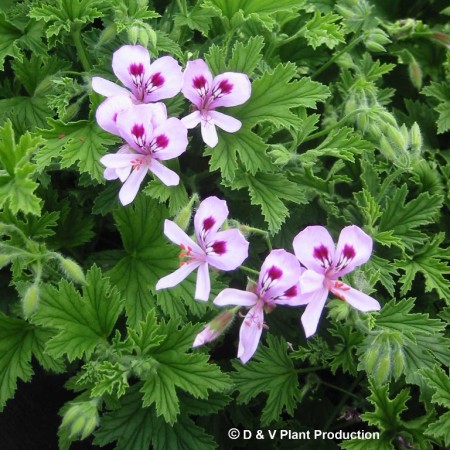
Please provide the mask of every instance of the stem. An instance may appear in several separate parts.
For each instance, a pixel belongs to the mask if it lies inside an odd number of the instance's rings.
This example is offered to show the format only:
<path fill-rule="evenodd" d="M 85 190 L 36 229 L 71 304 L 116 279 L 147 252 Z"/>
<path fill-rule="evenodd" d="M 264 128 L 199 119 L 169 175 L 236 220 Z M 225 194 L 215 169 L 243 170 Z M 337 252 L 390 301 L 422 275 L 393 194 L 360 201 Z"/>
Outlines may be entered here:
<path fill-rule="evenodd" d="M 245 271 L 251 274 L 255 275 L 259 275 L 259 272 L 246 266 L 242 265 L 241 264 L 240 268 Z"/>
<path fill-rule="evenodd" d="M 86 53 L 81 40 L 81 31 L 79 27 L 77 26 L 72 29 L 71 33 L 73 41 L 77 50 L 77 53 L 84 70 L 86 72 L 90 71 L 90 64 Z"/>
<path fill-rule="evenodd" d="M 265 239 L 268 247 L 271 252 L 272 250 L 272 243 L 271 243 L 269 234 L 267 231 L 257 228 L 245 225 L 244 227 L 244 231 L 252 232 L 264 236 Z"/>
<path fill-rule="evenodd" d="M 328 128 L 319 132 L 310 135 L 304 138 L 302 142 L 303 143 L 311 141 L 327 135 L 334 129 L 340 126 L 346 121 L 353 116 L 362 112 L 366 112 L 366 111 L 371 108 L 359 108 L 354 110 L 349 113 L 335 124 Z M 300 156 L 302 155 L 297 155 Z"/>
<path fill-rule="evenodd" d="M 320 380 L 320 384 L 341 392 L 345 394 L 346 394 L 347 397 L 351 396 L 359 400 L 359 397 L 351 392 L 332 384 L 324 381 L 322 380 Z"/>
<path fill-rule="evenodd" d="M 324 432 L 328 430 L 338 414 L 339 414 L 348 398 L 351 396 L 357 398 L 358 400 L 361 398 L 352 393 L 353 391 L 358 385 L 361 382 L 363 375 L 361 372 L 360 374 L 354 381 L 351 386 L 349 390 L 344 390 L 335 386 L 321 381 L 322 384 L 337 390 L 344 392 L 345 394 L 341 399 L 337 406 L 329 416 L 328 419 L 323 428 Z"/>
<path fill-rule="evenodd" d="M 384 181 L 381 189 L 377 196 L 377 200 L 381 200 L 386 192 L 387 188 L 391 186 L 391 182 L 397 178 L 397 177 L 405 172 L 405 169 L 401 168 L 398 168 L 392 173 L 386 177 Z"/>
<path fill-rule="evenodd" d="M 344 47 L 338 52 L 334 54 L 334 56 L 318 69 L 311 75 L 311 78 L 315 78 L 330 66 L 342 55 L 350 50 L 358 44 L 365 36 L 366 35 L 362 34 L 357 37 L 356 36 L 356 32 L 355 35 L 351 41 Z"/>
<path fill-rule="evenodd" d="M 318 366 L 318 367 L 300 368 L 295 370 L 296 372 L 296 373 L 300 374 L 313 372 L 327 369 L 327 367 L 325 366 Z"/>
<path fill-rule="evenodd" d="M 177 0 L 177 4 L 179 9 L 182 14 L 187 15 L 187 8 L 186 1 L 184 0 Z"/>

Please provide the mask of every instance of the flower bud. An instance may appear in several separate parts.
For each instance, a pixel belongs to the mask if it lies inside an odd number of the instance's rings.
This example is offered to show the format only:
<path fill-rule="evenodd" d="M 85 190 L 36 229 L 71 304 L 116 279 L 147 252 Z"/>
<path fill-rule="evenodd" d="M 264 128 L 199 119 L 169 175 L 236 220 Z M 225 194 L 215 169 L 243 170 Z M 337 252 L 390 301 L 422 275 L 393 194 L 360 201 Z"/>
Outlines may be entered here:
<path fill-rule="evenodd" d="M 191 198 L 189 202 L 186 206 L 182 208 L 174 219 L 174 221 L 184 232 L 188 227 L 191 219 L 193 207 L 198 203 L 199 198 L 197 194 L 194 194 Z"/>
<path fill-rule="evenodd" d="M 414 58 L 408 65 L 408 71 L 410 79 L 414 87 L 419 91 L 422 87 L 423 75 L 422 70 L 420 66 Z"/>
<path fill-rule="evenodd" d="M 99 37 L 99 39 L 96 45 L 101 46 L 106 44 L 110 42 L 115 38 L 117 34 L 117 30 L 116 25 L 115 23 L 112 23 L 104 29 L 101 33 Z"/>
<path fill-rule="evenodd" d="M 35 282 L 28 288 L 24 295 L 22 299 L 22 308 L 23 314 L 25 318 L 29 318 L 36 310 L 39 304 L 40 295 L 39 297 L 40 290 L 39 287 L 39 283 Z"/>
<path fill-rule="evenodd" d="M 234 319 L 236 312 L 237 307 L 229 310 L 224 311 L 214 318 L 196 337 L 192 346 L 197 347 L 205 344 L 212 341 L 222 334 L 232 323 Z"/>
<path fill-rule="evenodd" d="M 411 149 L 410 149 L 413 156 L 420 156 L 422 148 L 423 142 L 423 141 L 420 129 L 417 123 L 415 121 L 410 130 L 410 139 Z"/>
<path fill-rule="evenodd" d="M 68 258 L 61 258 L 60 260 L 61 266 L 66 275 L 70 278 L 77 283 L 81 284 L 85 284 L 86 282 L 85 276 L 83 271 L 81 267 L 74 261 Z"/>
<path fill-rule="evenodd" d="M 133 25 L 128 30 L 128 39 L 132 45 L 136 45 L 136 42 L 137 44 L 139 38 L 140 28 L 139 26 Z"/>
<path fill-rule="evenodd" d="M 97 399 L 92 399 L 92 400 L 74 403 L 71 405 L 64 415 L 61 426 L 69 429 L 70 437 L 73 438 L 79 435 L 82 440 L 93 432 L 99 423 L 99 418 L 97 406 Z"/>
<path fill-rule="evenodd" d="M 61 118 L 61 120 L 67 123 L 74 119 L 75 117 L 78 113 L 80 109 L 80 103 L 78 102 L 74 102 L 76 103 L 73 103 L 67 107 L 64 114 Z"/>
<path fill-rule="evenodd" d="M 447 34 L 442 32 L 435 32 L 432 34 L 432 38 L 449 49 L 450 49 L 450 35 Z"/>
<path fill-rule="evenodd" d="M 282 145 L 273 145 L 273 150 L 270 151 L 269 154 L 275 164 L 279 166 L 284 166 L 288 163 L 289 163 L 292 157 L 291 153 Z"/>

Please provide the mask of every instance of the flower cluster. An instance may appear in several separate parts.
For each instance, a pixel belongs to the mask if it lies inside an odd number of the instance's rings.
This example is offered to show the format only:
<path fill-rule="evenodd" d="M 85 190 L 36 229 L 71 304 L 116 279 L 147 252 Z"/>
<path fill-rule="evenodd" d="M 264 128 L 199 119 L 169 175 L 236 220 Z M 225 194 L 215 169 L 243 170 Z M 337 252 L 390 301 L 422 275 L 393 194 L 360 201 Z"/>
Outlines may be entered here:
<path fill-rule="evenodd" d="M 175 158 L 186 151 L 188 143 L 187 130 L 201 123 L 201 132 L 204 142 L 211 147 L 217 146 L 218 140 L 216 126 L 228 132 L 237 132 L 241 127 L 241 121 L 215 110 L 219 107 L 235 106 L 244 103 L 251 97 L 251 87 L 249 79 L 246 74 L 231 72 L 222 73 L 214 78 L 205 62 L 200 59 L 188 62 L 184 73 L 176 60 L 170 56 L 160 57 L 151 64 L 149 52 L 140 45 L 124 45 L 113 54 L 112 64 L 113 72 L 125 87 L 119 86 L 112 82 L 100 77 L 92 77 L 92 88 L 98 93 L 108 98 L 97 108 L 96 117 L 99 126 L 108 132 L 121 137 L 125 144 L 114 154 L 108 154 L 99 160 L 106 167 L 104 175 L 107 180 L 118 179 L 124 183 L 118 195 L 122 204 L 127 205 L 133 201 L 146 174 L 149 170 L 167 186 L 179 185 L 179 176 L 160 162 Z M 173 97 L 180 92 L 193 104 L 195 111 L 180 120 L 174 117 L 168 118 L 166 107 L 160 100 Z"/>
<path fill-rule="evenodd" d="M 381 309 L 378 301 L 340 281 L 340 277 L 347 274 L 368 260 L 372 251 L 372 239 L 357 226 L 348 226 L 342 230 L 336 248 L 328 231 L 323 226 L 311 226 L 298 233 L 293 242 L 295 256 L 283 249 L 272 250 L 262 265 L 257 284 L 255 288 L 245 291 L 229 288 L 225 289 L 215 298 L 214 303 L 219 306 L 236 305 L 250 308 L 245 317 L 240 330 L 238 356 L 244 364 L 250 359 L 256 350 L 264 327 L 264 312 L 269 313 L 278 305 L 296 306 L 307 305 L 301 319 L 307 338 L 316 332 L 319 320 L 329 292 L 362 312 L 375 311 Z M 205 343 L 216 338 L 218 334 L 202 331 L 201 342 Z M 210 330 L 210 323 L 205 330 Z M 197 338 L 195 345 L 199 345 Z"/>

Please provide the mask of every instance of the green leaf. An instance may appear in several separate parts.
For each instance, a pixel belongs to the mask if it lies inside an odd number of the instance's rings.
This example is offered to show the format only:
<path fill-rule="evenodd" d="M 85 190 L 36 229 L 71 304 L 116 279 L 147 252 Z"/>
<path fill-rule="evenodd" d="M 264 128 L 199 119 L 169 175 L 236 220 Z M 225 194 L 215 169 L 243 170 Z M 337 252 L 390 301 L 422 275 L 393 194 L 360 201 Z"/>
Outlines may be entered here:
<path fill-rule="evenodd" d="M 245 45 L 243 42 L 236 42 L 232 51 L 232 56 L 227 66 L 227 69 L 232 71 L 244 73 L 250 76 L 252 76 L 255 69 L 260 61 L 262 56 L 261 52 L 264 45 L 264 40 L 262 36 L 252 36 Z"/>
<path fill-rule="evenodd" d="M 411 289 L 413 280 L 415 279 L 418 272 L 422 273 L 425 278 L 425 292 L 430 292 L 434 289 L 442 300 L 450 304 L 448 294 L 450 287 L 450 281 L 444 276 L 450 273 L 450 268 L 447 263 L 442 257 L 443 250 L 439 247 L 445 238 L 442 232 L 428 242 L 409 259 L 395 262 L 395 266 L 405 272 L 399 281 L 404 284 L 401 289 L 402 296 Z"/>
<path fill-rule="evenodd" d="M 231 115 L 241 120 L 245 125 L 252 126 L 263 121 L 269 121 L 279 128 L 297 128 L 300 124 L 300 118 L 290 110 L 301 106 L 315 108 L 317 103 L 325 100 L 330 94 L 329 89 L 320 83 L 312 81 L 308 78 L 303 78 L 299 80 L 291 81 L 296 74 L 296 66 L 291 63 L 277 65 L 272 71 L 266 72 L 252 83 L 252 94 L 250 100 L 240 106 L 229 109 Z"/>
<path fill-rule="evenodd" d="M 20 60 L 22 59 L 22 54 L 18 45 L 18 41 L 22 36 L 21 30 L 8 20 L 3 12 L 0 12 L 0 70 L 3 70 L 4 61 L 7 56 L 11 56 Z"/>
<path fill-rule="evenodd" d="M 39 153 L 36 157 L 37 164 L 41 170 L 50 164 L 54 158 L 60 158 L 61 167 L 68 168 L 75 164 L 79 167 L 80 172 L 89 174 L 91 178 L 101 183 L 104 182 L 103 174 L 104 168 L 99 161 L 106 151 L 105 147 L 118 142 L 117 138 L 103 131 L 92 121 L 83 120 L 75 122 L 65 123 L 57 120 L 49 119 L 48 122 L 52 128 L 49 130 L 40 130 L 41 136 L 46 139 L 46 143 Z"/>
<path fill-rule="evenodd" d="M 204 154 L 211 157 L 210 164 L 211 171 L 220 170 L 223 178 L 227 180 L 232 180 L 235 176 L 237 168 L 238 170 L 237 154 L 244 166 L 247 172 L 253 175 L 260 171 L 267 172 L 272 170 L 272 164 L 266 152 L 268 146 L 258 135 L 252 132 L 248 126 L 244 126 L 238 132 L 233 134 L 219 131 L 220 138 L 216 147 L 212 148 L 207 147 Z"/>
<path fill-rule="evenodd" d="M 304 0 L 281 0 L 274 2 L 271 0 L 209 0 L 206 4 L 214 7 L 224 16 L 229 19 L 232 19 L 235 14 L 241 11 L 244 15 L 245 18 L 250 17 L 259 19 L 263 25 L 269 29 L 272 29 L 275 24 L 275 20 L 273 19 L 272 15 L 278 12 L 289 12 L 298 10 L 305 4 Z"/>
<path fill-rule="evenodd" d="M 271 233 L 276 233 L 281 227 L 286 218 L 289 217 L 289 211 L 281 199 L 291 201 L 298 204 L 306 202 L 305 195 L 301 187 L 296 183 L 289 181 L 286 176 L 280 173 L 274 174 L 267 174 L 258 172 L 254 176 L 244 175 L 240 175 L 229 185 L 233 189 L 240 189 L 246 187 L 249 189 L 252 204 L 261 206 L 262 212 L 268 225 L 268 228 Z"/>
<path fill-rule="evenodd" d="M 285 340 L 268 334 L 267 339 L 267 346 L 261 344 L 252 361 L 245 365 L 238 362 L 233 362 L 233 367 L 237 370 L 231 375 L 239 393 L 238 402 L 247 403 L 262 392 L 269 394 L 261 418 L 261 425 L 266 426 L 272 422 L 279 420 L 279 416 L 285 411 L 292 416 L 301 397 L 301 393 L 298 387 L 298 377 L 292 362 L 287 354 L 287 344 Z"/>
<path fill-rule="evenodd" d="M 191 346 L 199 328 L 185 325 L 182 330 L 178 330 L 175 322 L 169 322 L 167 326 L 163 326 L 158 330 L 161 335 L 167 334 L 166 339 L 156 348 L 151 348 L 147 354 L 158 363 L 155 375 L 151 374 L 145 381 L 141 391 L 144 395 L 143 400 L 144 407 L 149 406 L 155 403 L 157 415 L 164 416 L 165 421 L 174 424 L 179 413 L 179 401 L 176 391 L 177 386 L 197 398 L 207 398 L 209 391 L 223 391 L 227 389 L 229 380 L 227 376 L 221 372 L 217 366 L 208 363 L 209 355 L 198 353 L 185 354 L 187 340 Z M 148 328 L 144 323 L 142 329 Z"/>
<path fill-rule="evenodd" d="M 160 180 L 155 178 L 148 183 L 143 192 L 153 198 L 159 201 L 159 203 L 165 203 L 168 199 L 169 203 L 169 216 L 175 216 L 188 202 L 188 196 L 184 184 L 180 182 L 177 186 L 165 186 Z"/>
<path fill-rule="evenodd" d="M 447 82 L 431 82 L 431 84 L 423 89 L 422 92 L 424 95 L 435 98 L 440 103 L 434 108 L 438 113 L 439 117 L 437 123 L 438 130 L 438 134 L 442 134 L 450 129 L 450 89 Z"/>
<path fill-rule="evenodd" d="M 94 443 L 102 447 L 117 440 L 117 450 L 138 450 L 148 449 L 152 444 L 154 448 L 161 449 L 165 448 L 176 450 L 215 450 L 215 446 L 212 437 L 199 427 L 185 414 L 180 415 L 177 422 L 173 425 L 165 423 L 162 418 L 156 417 L 154 408 L 142 408 L 141 396 L 138 385 L 131 389 L 120 401 L 120 408 L 103 415 L 100 422 L 100 427 L 95 433 Z"/>
<path fill-rule="evenodd" d="M 428 386 L 432 388 L 434 392 L 431 400 L 436 403 L 447 408 L 450 408 L 450 378 L 440 367 L 436 366 L 431 369 L 422 369 L 418 372 L 426 379 Z"/>
<path fill-rule="evenodd" d="M 103 0 L 97 0 L 95 3 L 90 0 L 53 0 L 55 1 L 38 4 L 32 7 L 30 11 L 29 16 L 39 21 L 43 20 L 47 25 L 46 35 L 51 47 L 58 42 L 62 42 L 63 31 L 68 33 L 74 30 L 76 26 L 79 29 L 104 15 L 97 7 L 102 6 Z"/>
<path fill-rule="evenodd" d="M 108 274 L 111 278 L 112 283 L 116 285 L 123 294 L 128 323 L 134 325 L 145 319 L 149 310 L 154 306 L 153 290 L 158 280 L 177 268 L 178 260 L 178 251 L 175 246 L 171 246 L 163 234 L 163 223 L 167 216 L 167 212 L 163 206 L 146 196 L 141 195 L 136 198 L 133 204 L 119 209 L 114 214 L 114 218 L 121 235 L 124 247 L 120 258 L 117 263 Z"/>
<path fill-rule="evenodd" d="M 448 410 L 446 413 L 442 414 L 436 422 L 430 424 L 426 430 L 426 434 L 436 439 L 440 439 L 444 441 L 446 448 L 450 447 L 450 413 Z"/>
<path fill-rule="evenodd" d="M 26 322 L 22 320 L 11 318 L 0 312 L 0 411 L 3 410 L 7 400 L 14 395 L 17 385 L 17 378 L 25 382 L 30 380 L 33 374 L 31 363 L 31 356 L 33 341 L 32 327 Z"/>
<path fill-rule="evenodd" d="M 40 306 L 33 318 L 35 323 L 56 328 L 59 332 L 47 343 L 47 352 L 55 358 L 65 354 L 70 361 L 85 355 L 89 357 L 97 345 L 105 342 L 112 331 L 122 309 L 121 299 L 116 289 L 111 288 L 109 281 L 103 277 L 99 267 L 93 266 L 86 275 L 86 284 L 83 288 L 81 296 L 71 283 L 63 279 L 56 288 L 47 284 L 42 285 Z"/>
<path fill-rule="evenodd" d="M 309 45 L 315 49 L 324 44 L 330 49 L 332 49 L 340 43 L 345 42 L 344 33 L 340 25 L 335 23 L 341 19 L 340 15 L 329 13 L 322 15 L 319 11 L 315 11 L 313 18 L 306 23 L 302 31 L 302 35 L 307 39 Z"/>
<path fill-rule="evenodd" d="M 409 390 L 405 389 L 401 390 L 396 397 L 391 400 L 389 397 L 389 385 L 375 387 L 374 385 L 370 385 L 371 394 L 368 399 L 376 409 L 372 412 L 366 412 L 360 416 L 361 418 L 369 423 L 369 425 L 377 426 L 381 431 L 389 431 L 394 433 L 401 428 L 401 423 L 400 414 L 407 409 L 406 402 L 410 399 Z"/>
<path fill-rule="evenodd" d="M 212 17 L 216 16 L 215 11 L 210 9 L 211 8 L 203 7 L 199 4 L 196 4 L 192 9 L 185 14 L 181 13 L 175 15 L 174 21 L 175 27 L 186 26 L 192 30 L 197 30 L 201 32 L 205 37 L 207 37 L 211 22 Z"/>
<path fill-rule="evenodd" d="M 35 172 L 35 165 L 28 162 L 33 151 L 42 143 L 42 139 L 38 137 L 32 137 L 30 133 L 21 136 L 17 145 L 15 142 L 15 138 L 12 124 L 9 120 L 0 131 L 0 162 L 6 170 L 7 174 L 0 174 L 0 207 L 3 207 L 6 202 L 8 202 L 10 210 L 15 214 L 21 211 L 39 216 L 41 208 L 40 199 L 33 193 L 39 185 L 32 179 Z"/>
<path fill-rule="evenodd" d="M 425 234 L 414 229 L 418 227 L 433 222 L 440 211 L 443 200 L 442 196 L 438 195 L 431 195 L 425 191 L 410 201 L 406 201 L 406 197 L 408 189 L 405 183 L 401 188 L 395 190 L 394 194 L 388 199 L 386 207 L 380 220 L 379 227 L 379 231 L 388 231 L 393 230 L 394 234 L 401 237 L 406 247 L 412 249 L 415 244 L 422 244 L 425 238 Z"/>

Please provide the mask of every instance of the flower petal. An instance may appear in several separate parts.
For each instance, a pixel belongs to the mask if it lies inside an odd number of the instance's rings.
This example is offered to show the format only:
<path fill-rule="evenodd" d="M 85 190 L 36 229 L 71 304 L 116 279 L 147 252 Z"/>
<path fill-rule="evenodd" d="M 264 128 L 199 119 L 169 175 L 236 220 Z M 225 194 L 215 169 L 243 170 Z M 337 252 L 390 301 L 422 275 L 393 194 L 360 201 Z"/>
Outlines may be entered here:
<path fill-rule="evenodd" d="M 381 307 L 378 301 L 368 295 L 349 286 L 341 282 L 336 282 L 336 286 L 334 286 L 330 291 L 342 300 L 346 302 L 355 308 L 363 312 L 376 311 L 380 310 Z"/>
<path fill-rule="evenodd" d="M 152 125 L 154 129 L 157 128 L 166 122 L 167 118 L 168 118 L 167 113 L 167 109 L 164 103 L 160 102 L 156 103 L 151 104 L 152 111 L 151 122 Z"/>
<path fill-rule="evenodd" d="M 133 170 L 124 183 L 122 187 L 119 192 L 119 198 L 123 206 L 127 205 L 133 201 L 137 194 L 140 186 L 148 171 L 146 165 L 140 167 Z"/>
<path fill-rule="evenodd" d="M 134 105 L 125 111 L 120 112 L 118 113 L 116 123 L 121 137 L 133 148 L 139 152 L 145 154 L 150 153 L 147 149 L 153 138 L 153 129 L 152 118 L 155 106 L 152 104 L 141 104 L 139 105 Z"/>
<path fill-rule="evenodd" d="M 201 133 L 203 141 L 210 147 L 213 148 L 218 144 L 218 138 L 217 131 L 210 115 L 208 112 L 206 116 L 202 116 L 201 125 Z"/>
<path fill-rule="evenodd" d="M 204 345 L 205 344 L 212 341 L 217 338 L 220 334 L 218 331 L 215 331 L 211 330 L 210 326 L 208 325 L 199 333 L 198 333 L 192 345 L 193 348 Z"/>
<path fill-rule="evenodd" d="M 128 88 L 132 91 L 137 100 L 142 101 L 144 92 L 144 84 L 150 74 L 150 56 L 148 50 L 139 45 L 124 45 L 113 54 L 112 63 L 113 70 L 118 79 Z"/>
<path fill-rule="evenodd" d="M 210 233 L 208 236 L 205 249 L 207 253 L 207 261 L 214 267 L 220 270 L 228 271 L 233 270 L 240 266 L 248 256 L 248 251 L 249 243 L 244 237 L 238 229 L 228 229 L 214 234 Z"/>
<path fill-rule="evenodd" d="M 229 107 L 239 105 L 244 103 L 251 97 L 251 84 L 247 75 L 242 73 L 230 72 L 226 72 L 215 77 L 213 81 L 212 92 L 211 90 L 213 96 L 218 97 L 212 101 L 210 107 L 215 108 L 221 106 Z"/>
<path fill-rule="evenodd" d="M 213 302 L 215 304 L 219 306 L 231 305 L 246 306 L 252 306 L 256 304 L 258 300 L 258 296 L 254 293 L 240 290 L 232 288 L 226 288 L 219 293 Z"/>
<path fill-rule="evenodd" d="M 319 320 L 327 298 L 328 296 L 328 291 L 325 287 L 323 289 L 315 291 L 311 296 L 309 301 L 303 314 L 301 318 L 301 321 L 305 331 L 305 334 L 307 338 L 311 336 L 316 332 Z"/>
<path fill-rule="evenodd" d="M 213 79 L 212 75 L 205 61 L 201 59 L 196 59 L 198 60 L 189 61 L 186 66 L 183 76 L 183 85 L 181 90 L 184 96 L 200 109 L 202 104 L 202 98 L 208 94 L 211 88 Z"/>
<path fill-rule="evenodd" d="M 104 176 L 106 180 L 114 180 L 119 178 L 122 183 L 126 180 L 130 173 L 132 168 L 132 164 L 129 164 L 120 168 L 106 168 L 104 172 Z M 134 151 L 127 145 L 122 145 L 116 153 L 117 154 L 130 154 Z"/>
<path fill-rule="evenodd" d="M 101 77 L 93 77 L 91 81 L 91 85 L 93 90 L 101 95 L 107 97 L 111 97 L 117 95 L 124 95 L 129 97 L 133 94 L 126 89 L 108 80 Z"/>
<path fill-rule="evenodd" d="M 113 154 L 107 154 L 100 158 L 100 161 L 105 167 L 113 169 L 118 169 L 128 167 L 132 167 L 132 161 L 136 160 L 140 155 L 131 152 L 127 153 L 118 153 Z"/>
<path fill-rule="evenodd" d="M 285 293 L 290 288 L 298 283 L 302 271 L 298 259 L 292 254 L 282 249 L 278 249 L 270 252 L 262 265 L 258 283 L 258 290 L 263 299 L 269 303 Z"/>
<path fill-rule="evenodd" d="M 302 294 L 309 294 L 316 291 L 325 288 L 324 284 L 325 276 L 320 273 L 316 272 L 313 270 L 307 270 L 301 275 L 300 280 L 301 290 Z"/>
<path fill-rule="evenodd" d="M 261 301 L 249 310 L 240 328 L 239 341 L 238 356 L 244 364 L 253 356 L 258 346 L 262 332 L 264 320 L 264 316 Z"/>
<path fill-rule="evenodd" d="M 178 269 L 174 272 L 160 279 L 155 286 L 155 290 L 165 289 L 166 288 L 170 288 L 178 284 L 184 280 L 189 274 L 199 267 L 200 263 L 196 262 L 192 262 L 188 264 L 184 264 Z"/>
<path fill-rule="evenodd" d="M 340 234 L 334 258 L 335 264 L 335 276 L 338 277 L 342 276 L 354 270 L 358 266 L 367 262 L 371 255 L 373 246 L 372 238 L 357 226 L 354 225 L 343 228 Z"/>
<path fill-rule="evenodd" d="M 226 201 L 222 200 L 215 196 L 210 196 L 201 202 L 194 217 L 194 226 L 197 239 L 199 243 L 205 243 L 208 235 L 216 233 L 225 221 L 228 216 L 229 212 Z"/>
<path fill-rule="evenodd" d="M 295 236 L 293 243 L 294 252 L 299 261 L 308 269 L 314 270 L 319 273 L 324 274 L 328 268 L 332 266 L 335 249 L 332 238 L 328 231 L 323 226 L 309 226 Z"/>
<path fill-rule="evenodd" d="M 213 119 L 214 124 L 225 131 L 232 133 L 238 131 L 242 126 L 242 122 L 228 115 L 215 111 L 210 111 L 209 116 Z"/>
<path fill-rule="evenodd" d="M 201 254 L 203 251 L 175 222 L 166 219 L 164 223 L 164 233 L 167 238 L 180 247 L 183 243 L 184 246 L 189 247 L 193 250 L 195 254 Z"/>
<path fill-rule="evenodd" d="M 197 273 L 197 277 L 196 288 L 194 298 L 198 300 L 208 301 L 211 288 L 209 272 L 209 268 L 207 263 L 202 263 L 199 265 L 199 269 Z"/>
<path fill-rule="evenodd" d="M 162 160 L 166 160 L 174 158 L 185 152 L 188 144 L 187 129 L 185 125 L 177 118 L 170 118 L 153 131 L 153 141 L 156 145 L 153 151 L 153 156 L 158 159 Z"/>
<path fill-rule="evenodd" d="M 183 77 L 181 68 L 177 61 L 172 56 L 164 56 L 157 59 L 152 63 L 151 62 L 146 80 L 147 84 L 146 94 L 144 99 L 145 103 L 158 101 L 162 99 L 173 97 L 181 91 Z"/>
<path fill-rule="evenodd" d="M 201 121 L 201 114 L 198 110 L 182 118 L 181 119 L 181 120 L 186 127 L 187 129 L 191 129 L 198 125 Z"/>
<path fill-rule="evenodd" d="M 117 127 L 117 117 L 119 113 L 127 110 L 132 106 L 132 102 L 129 96 L 121 95 L 117 96 L 117 95 L 108 98 L 99 105 L 96 112 L 96 120 L 99 126 L 103 129 L 108 132 L 116 135 L 120 135 L 119 131 Z"/>
<path fill-rule="evenodd" d="M 151 159 L 148 169 L 157 177 L 161 180 L 161 182 L 167 186 L 174 186 L 178 185 L 180 180 L 179 176 L 175 172 L 170 169 L 166 167 L 155 159 Z"/>

